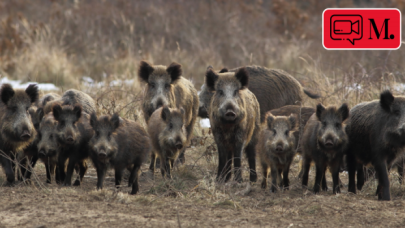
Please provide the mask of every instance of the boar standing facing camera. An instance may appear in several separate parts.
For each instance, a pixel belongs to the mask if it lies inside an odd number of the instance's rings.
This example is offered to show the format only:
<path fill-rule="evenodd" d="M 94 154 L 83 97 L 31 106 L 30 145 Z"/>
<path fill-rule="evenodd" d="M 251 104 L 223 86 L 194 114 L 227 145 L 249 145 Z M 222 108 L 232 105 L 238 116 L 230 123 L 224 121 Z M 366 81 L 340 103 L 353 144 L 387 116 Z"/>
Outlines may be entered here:
<path fill-rule="evenodd" d="M 187 141 L 183 147 L 179 159 L 183 165 L 185 161 L 184 154 L 186 146 L 190 140 L 192 135 L 193 129 L 198 113 L 199 102 L 197 92 L 191 82 L 183 77 L 182 76 L 182 69 L 180 64 L 174 63 L 167 67 L 159 65 L 151 65 L 145 61 L 141 61 L 138 72 L 139 80 L 143 82 L 147 83 L 144 94 L 142 109 L 146 122 L 148 122 L 152 114 L 156 110 L 161 107 L 166 106 L 170 108 L 183 108 L 185 112 L 184 117 L 184 123 L 186 131 L 186 135 Z"/>
<path fill-rule="evenodd" d="M 36 136 L 36 132 L 28 111 L 32 104 L 36 102 L 38 98 L 38 89 L 37 85 L 31 84 L 25 90 L 19 89 L 14 90 L 10 84 L 3 84 L 0 89 L 0 95 L 1 99 L 0 104 L 0 150 L 12 159 L 14 159 L 17 153 L 20 152 L 32 143 Z M 0 156 L 0 162 L 5 172 L 7 179 L 7 183 L 8 185 L 12 184 L 15 180 L 14 172 L 12 162 L 7 158 Z"/>
<path fill-rule="evenodd" d="M 187 140 L 187 134 L 186 127 L 184 123 L 184 118 L 185 112 L 183 108 L 177 109 L 173 109 L 165 106 L 156 110 L 151 117 L 148 124 L 148 132 L 151 138 L 153 148 L 153 152 L 151 156 L 151 160 L 150 169 L 154 175 L 155 164 L 156 156 L 160 158 L 161 162 L 160 166 L 162 175 L 164 177 L 171 178 L 170 171 L 181 150 L 183 149 Z"/>
<path fill-rule="evenodd" d="M 277 191 L 277 186 L 283 187 L 287 189 L 289 188 L 289 181 L 288 177 L 290 166 L 296 152 L 296 140 L 294 135 L 294 131 L 296 126 L 296 115 L 290 115 L 289 117 L 283 116 L 274 117 L 270 112 L 266 116 L 265 121 L 262 126 L 259 138 L 259 142 L 257 146 L 259 151 L 263 174 L 262 188 L 267 188 L 267 180 L 269 168 L 271 169 L 272 182 L 271 191 L 273 192 Z M 281 177 L 281 173 L 283 173 L 283 177 Z"/>
<path fill-rule="evenodd" d="M 302 185 L 307 187 L 308 181 L 308 176 L 311 163 L 314 160 L 316 167 L 316 175 L 315 179 L 314 192 L 317 193 L 320 191 L 322 181 L 322 190 L 327 190 L 325 174 L 328 165 L 332 174 L 333 182 L 333 194 L 340 193 L 339 178 L 339 172 L 344 153 L 348 142 L 348 138 L 345 129 L 346 126 L 344 122 L 349 117 L 349 109 L 346 103 L 339 108 L 332 106 L 325 107 L 318 103 L 316 111 L 308 121 L 305 127 L 301 143 L 303 151 L 302 169 L 303 169 Z"/>
<path fill-rule="evenodd" d="M 215 73 L 212 68 L 209 68 L 206 73 L 205 83 L 214 94 L 211 100 L 209 117 L 212 131 L 218 148 L 219 160 L 217 178 L 219 182 L 225 175 L 225 181 L 229 180 L 231 176 L 231 163 L 234 162 L 234 177 L 236 181 L 242 182 L 241 169 L 241 160 L 243 152 L 246 152 L 248 160 L 250 172 L 250 181 L 255 182 L 257 178 L 255 163 L 256 149 L 256 145 L 260 128 L 260 115 L 259 104 L 254 94 L 247 89 L 249 77 L 245 68 L 240 68 L 237 72 Z"/>
<path fill-rule="evenodd" d="M 121 118 L 116 114 L 112 115 L 112 117 L 106 116 L 97 117 L 94 112 L 91 116 L 90 123 L 95 133 L 89 143 L 90 151 L 90 155 L 97 172 L 97 189 L 102 189 L 107 169 L 110 167 L 115 170 L 115 185 L 117 186 L 121 185 L 122 173 L 126 167 L 131 173 L 129 179 L 128 186 L 132 188 L 131 194 L 136 194 L 139 190 L 138 179 L 140 168 L 143 163 L 147 158 L 150 152 L 151 148 L 150 140 L 145 130 L 140 125 L 133 121 Z"/>
<path fill-rule="evenodd" d="M 349 176 L 349 192 L 356 193 L 355 178 L 356 171 L 358 172 L 357 179 L 357 187 L 360 191 L 364 183 L 364 176 L 363 169 L 358 167 L 371 163 L 374 167 L 377 173 L 378 181 L 377 194 L 379 200 L 390 200 L 390 186 L 387 169 L 399 158 L 404 154 L 405 144 L 405 96 L 393 96 L 391 92 L 387 90 L 381 93 L 379 100 L 361 103 L 352 108 L 350 112 L 350 118 L 348 122 L 347 130 L 349 138 L 349 143 L 347 151 L 347 161 Z"/>

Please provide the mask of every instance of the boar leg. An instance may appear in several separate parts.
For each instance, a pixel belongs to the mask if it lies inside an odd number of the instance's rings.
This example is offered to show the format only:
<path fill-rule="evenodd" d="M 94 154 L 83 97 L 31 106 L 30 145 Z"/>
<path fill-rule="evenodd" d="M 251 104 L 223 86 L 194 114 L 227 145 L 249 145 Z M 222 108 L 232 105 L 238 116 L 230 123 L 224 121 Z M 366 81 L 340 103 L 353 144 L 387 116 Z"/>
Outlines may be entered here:
<path fill-rule="evenodd" d="M 51 166 L 53 165 L 50 165 L 50 161 L 48 160 L 49 161 L 45 161 L 46 176 L 47 178 L 46 183 L 51 184 L 52 180 L 51 179 L 51 168 L 52 170 Z"/>
<path fill-rule="evenodd" d="M 324 169 L 322 177 L 322 189 L 323 191 L 327 191 L 328 189 L 326 179 L 326 170 L 327 168 L 325 164 Z"/>
<path fill-rule="evenodd" d="M 151 153 L 151 162 L 149 168 L 149 169 L 152 173 L 153 174 L 154 174 L 155 168 L 156 158 L 156 156 L 153 150 Z"/>
<path fill-rule="evenodd" d="M 218 168 L 216 180 L 218 182 L 222 181 L 223 178 L 225 174 L 224 171 L 225 166 L 228 161 L 227 160 L 227 152 L 224 148 L 222 144 L 217 143 L 218 151 L 218 157 L 219 161 L 218 164 Z"/>
<path fill-rule="evenodd" d="M 94 165 L 96 166 L 97 178 L 97 190 L 102 189 L 103 187 L 103 183 L 104 181 L 107 168 L 107 167 L 103 166 L 105 165 L 97 164 L 99 165 Z"/>
<path fill-rule="evenodd" d="M 171 175 L 170 170 L 171 169 L 170 164 L 170 158 L 166 156 L 162 156 L 160 160 L 161 160 L 161 169 L 162 177 L 165 178 L 171 179 Z"/>
<path fill-rule="evenodd" d="M 181 164 L 185 164 L 185 148 L 183 148 L 180 152 L 180 153 L 177 159 Z"/>
<path fill-rule="evenodd" d="M 271 192 L 275 192 L 277 191 L 279 180 L 278 182 L 279 174 L 277 169 L 273 164 L 271 167 L 271 174 L 272 182 L 271 189 L 270 187 Z"/>
<path fill-rule="evenodd" d="M 349 177 L 348 192 L 351 192 L 356 194 L 356 186 L 355 181 L 356 169 L 357 163 L 354 156 L 349 152 L 348 151 L 347 157 L 347 161 Z"/>
<path fill-rule="evenodd" d="M 315 194 L 319 193 L 321 187 L 321 183 L 324 176 L 325 168 L 323 166 L 325 165 L 316 164 L 316 174 L 314 188 L 314 192 Z"/>
<path fill-rule="evenodd" d="M 289 176 L 288 178 L 289 174 L 290 166 L 291 163 L 290 162 L 288 163 L 284 166 L 283 175 L 283 182 L 284 188 L 288 190 L 289 188 Z"/>
<path fill-rule="evenodd" d="M 65 169 L 65 165 L 67 159 L 69 159 L 65 156 L 59 156 L 58 160 L 59 176 L 61 183 L 65 181 L 66 176 Z"/>
<path fill-rule="evenodd" d="M 115 170 L 115 184 L 117 188 L 119 188 L 121 184 L 122 179 L 122 175 L 123 171 L 120 167 L 118 169 L 118 166 Z"/>
<path fill-rule="evenodd" d="M 243 153 L 245 143 L 239 143 L 235 146 L 233 162 L 234 164 L 234 177 L 235 181 L 240 182 L 242 182 L 241 169 L 241 160 Z M 228 176 L 227 179 L 228 180 L 229 180 Z"/>
<path fill-rule="evenodd" d="M 330 170 L 332 174 L 333 184 L 333 194 L 340 193 L 339 175 L 339 173 L 340 166 L 339 162 L 335 162 L 335 164 L 331 165 Z"/>
<path fill-rule="evenodd" d="M 388 177 L 387 166 L 385 161 L 380 161 L 374 165 L 378 175 L 378 183 L 379 181 L 378 188 L 378 199 L 381 200 L 390 200 L 390 196 L 389 181 Z"/>
<path fill-rule="evenodd" d="M 75 159 L 69 158 L 69 160 L 66 174 L 64 182 L 64 186 L 71 186 L 71 181 L 76 162 L 73 160 Z"/>
<path fill-rule="evenodd" d="M 131 171 L 131 176 L 133 177 L 132 181 L 131 185 L 132 183 L 132 190 L 130 194 L 137 194 L 139 190 L 139 186 L 138 179 L 139 175 L 138 174 L 140 169 L 140 165 L 141 165 L 138 161 L 136 165 L 135 163 Z"/>
<path fill-rule="evenodd" d="M 365 177 L 363 165 L 358 164 L 357 171 L 357 189 L 360 190 L 361 190 L 363 186 L 365 181 Z"/>
<path fill-rule="evenodd" d="M 251 143 L 247 146 L 246 150 L 246 154 L 248 159 L 250 179 L 251 182 L 255 182 L 257 181 L 256 164 L 256 155 L 255 144 Z"/>
<path fill-rule="evenodd" d="M 0 161 L 2 165 L 7 178 L 7 183 L 5 184 L 11 187 L 15 180 L 14 170 L 13 172 L 11 161 L 9 159 L 2 156 L 0 156 Z"/>
<path fill-rule="evenodd" d="M 267 186 L 267 181 L 269 168 L 267 164 L 263 162 L 261 164 L 262 168 L 263 178 L 261 185 L 261 186 L 264 190 Z"/>
<path fill-rule="evenodd" d="M 27 180 L 29 180 L 31 178 L 32 172 L 34 170 L 32 170 L 35 166 L 38 159 L 38 156 L 31 156 L 33 157 L 28 157 L 28 161 L 29 167 L 28 166 L 27 171 L 25 175 L 24 175 Z"/>
<path fill-rule="evenodd" d="M 88 168 L 87 164 L 85 160 L 83 160 L 78 163 L 79 167 L 79 176 L 75 181 L 73 185 L 76 186 L 80 186 L 80 184 L 83 180 L 83 178 L 85 174 L 86 173 Z"/>
<path fill-rule="evenodd" d="M 303 157 L 302 164 L 302 173 L 303 171 L 302 180 L 302 185 L 306 187 L 308 184 L 308 177 L 311 164 L 311 161 L 312 159 L 305 157 Z"/>

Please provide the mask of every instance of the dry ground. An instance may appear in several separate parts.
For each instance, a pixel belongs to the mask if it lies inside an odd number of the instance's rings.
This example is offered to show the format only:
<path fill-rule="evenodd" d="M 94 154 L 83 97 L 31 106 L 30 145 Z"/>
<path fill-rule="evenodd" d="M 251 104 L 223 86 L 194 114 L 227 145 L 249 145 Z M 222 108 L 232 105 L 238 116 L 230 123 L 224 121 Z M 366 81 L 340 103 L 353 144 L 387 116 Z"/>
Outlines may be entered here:
<path fill-rule="evenodd" d="M 356 195 L 347 193 L 347 186 L 345 185 L 341 194 L 333 195 L 331 190 L 315 195 L 309 190 L 303 190 L 298 179 L 299 167 L 299 157 L 297 156 L 293 164 L 290 178 L 292 185 L 289 191 L 270 193 L 268 189 L 262 190 L 259 184 L 262 178 L 260 174 L 258 183 L 251 185 L 244 183 L 215 184 L 214 180 L 216 167 L 216 152 L 211 150 L 212 140 L 209 136 L 205 142 L 187 150 L 187 161 L 185 166 L 177 168 L 172 181 L 164 181 L 159 173 L 155 173 L 155 181 L 148 179 L 146 173 L 142 174 L 140 193 L 136 196 L 128 195 L 130 188 L 125 186 L 115 190 L 113 171 L 109 172 L 105 182 L 105 190 L 96 191 L 96 172 L 92 166 L 86 175 L 82 187 L 60 187 L 55 184 L 45 185 L 45 173 L 43 164 L 39 163 L 35 168 L 34 185 L 19 183 L 13 187 L 0 187 L 0 227 L 159 227 L 371 227 L 405 227 L 405 187 L 398 184 L 396 172 L 391 172 L 392 200 L 388 202 L 379 202 L 374 194 L 376 187 L 375 179 L 367 182 L 363 190 Z M 341 173 L 342 181 L 347 184 L 347 173 Z M 310 177 L 310 186 L 313 186 L 314 172 L 312 169 Z M 5 180 L 4 173 L 0 173 L 0 182 Z M 330 174 L 328 173 L 328 185 L 332 186 Z M 145 164 L 142 171 L 146 172 L 149 165 Z M 246 170 L 243 179 L 248 179 Z"/>

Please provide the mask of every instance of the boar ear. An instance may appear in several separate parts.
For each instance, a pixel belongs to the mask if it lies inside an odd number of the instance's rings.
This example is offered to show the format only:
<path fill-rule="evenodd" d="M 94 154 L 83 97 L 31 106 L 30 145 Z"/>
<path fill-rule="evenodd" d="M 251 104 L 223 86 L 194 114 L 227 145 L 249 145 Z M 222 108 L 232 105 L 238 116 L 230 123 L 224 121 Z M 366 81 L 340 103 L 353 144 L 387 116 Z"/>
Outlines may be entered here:
<path fill-rule="evenodd" d="M 39 95 L 38 86 L 35 84 L 30 84 L 25 91 L 27 93 L 31 100 L 31 103 L 35 103 L 33 102 L 37 101 Z"/>
<path fill-rule="evenodd" d="M 120 124 L 120 118 L 118 114 L 116 113 L 114 113 L 111 118 L 110 120 L 113 124 L 113 125 L 116 130 L 119 126 Z"/>
<path fill-rule="evenodd" d="M 92 112 L 91 116 L 90 114 L 90 124 L 92 128 L 94 128 L 97 122 L 97 117 L 95 112 Z"/>
<path fill-rule="evenodd" d="M 240 68 L 235 74 L 235 77 L 239 80 L 242 86 L 241 90 L 242 89 L 243 89 L 247 88 L 249 79 L 248 72 L 247 72 L 245 67 Z"/>
<path fill-rule="evenodd" d="M 348 118 L 349 114 L 349 108 L 347 104 L 345 102 L 338 110 L 339 113 L 341 113 L 342 119 L 342 121 L 346 120 Z"/>
<path fill-rule="evenodd" d="M 275 116 L 274 116 L 270 113 L 269 112 L 266 116 L 266 119 L 268 127 L 269 128 L 271 129 L 272 127 L 273 122 L 275 118 Z"/>
<path fill-rule="evenodd" d="M 150 75 L 154 70 L 153 66 L 147 62 L 145 61 L 141 61 L 139 67 L 138 71 L 138 75 L 139 79 L 147 83 L 148 83 L 148 79 Z"/>
<path fill-rule="evenodd" d="M 171 77 L 172 83 L 179 79 L 182 75 L 182 70 L 181 65 L 175 62 L 174 62 L 169 66 L 168 66 L 166 70 L 169 74 Z"/>
<path fill-rule="evenodd" d="M 166 106 L 164 106 L 161 113 L 161 118 L 165 121 L 167 121 L 170 117 L 170 111 L 168 107 Z"/>
<path fill-rule="evenodd" d="M 316 115 L 319 121 L 321 118 L 322 113 L 325 109 L 325 108 L 321 103 L 319 103 L 316 108 Z"/>
<path fill-rule="evenodd" d="M 81 116 L 82 108 L 80 105 L 75 105 L 73 109 L 74 114 L 75 113 L 77 120 L 79 120 Z"/>
<path fill-rule="evenodd" d="M 295 114 L 291 114 L 288 118 L 289 121 L 291 125 L 291 129 L 294 129 L 296 126 L 297 122 L 297 118 Z"/>
<path fill-rule="evenodd" d="M 0 94 L 2 102 L 6 105 L 7 105 L 7 102 L 13 97 L 15 93 L 11 85 L 9 84 L 3 84 L 1 88 L 1 90 Z"/>
<path fill-rule="evenodd" d="M 55 104 L 52 109 L 53 115 L 55 120 L 58 121 L 59 121 L 60 116 L 62 111 L 62 107 L 58 104 Z"/>
<path fill-rule="evenodd" d="M 215 83 L 218 78 L 218 75 L 214 72 L 212 68 L 211 68 L 207 70 L 206 74 L 206 78 L 205 83 L 209 90 L 211 91 L 215 91 Z"/>
<path fill-rule="evenodd" d="M 225 73 L 230 71 L 226 68 L 224 68 L 220 70 L 219 73 Z"/>
<path fill-rule="evenodd" d="M 41 120 L 42 120 L 44 116 L 44 112 L 42 106 L 40 109 L 39 107 L 36 111 L 36 114 L 41 122 Z"/>
<path fill-rule="evenodd" d="M 394 97 L 390 91 L 388 90 L 386 90 L 382 92 L 380 96 L 380 104 L 383 109 L 388 112 L 392 111 L 391 110 L 391 106 L 394 101 Z"/>

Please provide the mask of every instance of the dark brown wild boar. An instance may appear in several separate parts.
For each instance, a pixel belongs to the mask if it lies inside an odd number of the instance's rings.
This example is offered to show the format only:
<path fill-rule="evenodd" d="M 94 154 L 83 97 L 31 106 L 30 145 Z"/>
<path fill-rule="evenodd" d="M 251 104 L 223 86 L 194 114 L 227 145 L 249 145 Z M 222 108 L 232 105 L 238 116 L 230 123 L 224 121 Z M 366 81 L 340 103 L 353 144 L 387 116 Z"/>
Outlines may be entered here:
<path fill-rule="evenodd" d="M 90 151 L 90 156 L 96 168 L 98 181 L 97 182 L 97 189 L 102 189 L 105 176 L 107 169 L 111 166 L 115 171 L 115 182 L 116 186 L 121 185 L 122 174 L 124 169 L 126 168 L 131 172 L 129 180 L 128 186 L 132 188 L 131 194 L 136 194 L 139 190 L 138 179 L 140 168 L 143 163 L 147 158 L 151 149 L 151 143 L 146 131 L 138 124 L 133 121 L 120 118 L 116 113 L 112 117 L 106 116 L 102 116 L 98 118 L 95 113 L 93 113 L 90 120 L 90 124 L 95 132 L 89 143 Z"/>
<path fill-rule="evenodd" d="M 150 136 L 153 147 L 152 159 L 150 169 L 152 171 L 152 175 L 154 175 L 155 163 L 156 156 L 161 159 L 161 165 L 160 165 L 162 176 L 165 177 L 171 178 L 170 171 L 181 150 L 183 149 L 187 140 L 186 136 L 187 136 L 186 128 L 184 122 L 184 118 L 185 112 L 183 108 L 177 109 L 168 108 L 167 105 L 156 110 L 152 115 L 148 124 L 148 132 Z"/>
<path fill-rule="evenodd" d="M 209 88 L 210 91 L 214 91 L 209 110 L 211 128 L 218 148 L 219 160 L 217 178 L 219 182 L 225 175 L 225 181 L 229 180 L 231 176 L 231 166 L 232 160 L 234 165 L 234 177 L 236 181 L 242 182 L 241 169 L 241 160 L 243 152 L 247 154 L 250 172 L 250 181 L 255 182 L 257 178 L 255 163 L 256 149 L 256 145 L 260 128 L 260 116 L 259 105 L 254 94 L 247 88 L 249 77 L 245 68 L 240 68 L 236 73 L 230 72 L 216 74 L 210 67 L 207 71 L 205 83 Z"/>
<path fill-rule="evenodd" d="M 83 112 L 81 107 L 78 103 L 74 106 L 68 105 L 61 106 L 57 103 L 53 108 L 53 114 L 54 118 L 57 123 L 56 130 L 57 128 L 56 136 L 61 149 L 58 156 L 58 164 L 60 173 L 60 177 L 64 182 L 64 186 L 70 186 L 73 172 L 75 165 L 79 165 L 79 177 L 74 184 L 76 186 L 82 182 L 83 177 L 87 170 L 87 165 L 86 160 L 89 155 L 89 148 L 88 143 L 94 133 L 93 129 L 90 125 L 90 117 L 87 113 Z M 66 175 L 63 168 L 67 159 L 69 159 Z"/>
<path fill-rule="evenodd" d="M 13 159 L 19 151 L 20 152 L 32 143 L 36 136 L 36 132 L 32 122 L 28 111 L 31 106 L 38 98 L 38 89 L 37 85 L 31 84 L 25 90 L 19 89 L 14 90 L 10 84 L 2 84 L 0 91 L 1 100 L 0 105 L 0 150 L 6 155 Z M 15 180 L 13 165 L 11 161 L 3 156 L 0 156 L 0 162 L 5 172 L 7 179 L 7 183 L 8 185 L 12 184 Z"/>
<path fill-rule="evenodd" d="M 249 83 L 248 88 L 256 97 L 260 107 L 261 120 L 263 123 L 266 112 L 288 105 L 299 105 L 303 98 L 305 93 L 309 97 L 314 99 L 319 98 L 319 95 L 311 93 L 310 91 L 302 87 L 300 83 L 292 76 L 283 70 L 273 69 L 257 66 L 248 66 L 244 67 L 249 75 Z M 209 118 L 209 110 L 208 110 L 213 93 L 205 83 L 201 88 L 199 96 L 200 103 L 199 108 L 199 116 L 203 118 Z M 218 73 L 236 72 L 239 68 L 229 70 L 225 68 Z"/>
<path fill-rule="evenodd" d="M 374 167 L 376 171 L 378 179 L 377 195 L 379 200 L 390 200 L 390 186 L 387 169 L 394 163 L 397 158 L 401 158 L 405 151 L 405 96 L 394 96 L 390 91 L 386 90 L 380 94 L 380 99 L 359 104 L 352 108 L 350 112 L 350 117 L 347 126 L 347 130 L 349 138 L 349 143 L 347 151 L 347 162 L 349 174 L 349 192 L 356 193 L 355 175 L 357 170 L 357 187 L 360 191 L 364 183 L 364 176 L 363 169 L 358 167 L 371 163 Z"/>
<path fill-rule="evenodd" d="M 303 152 L 302 166 L 303 170 L 302 185 L 307 187 L 308 181 L 308 175 L 310 167 L 312 161 L 314 161 L 316 166 L 316 175 L 315 179 L 314 192 L 317 193 L 320 191 L 322 181 L 322 190 L 327 190 L 325 174 L 328 165 L 332 174 L 333 182 L 333 194 L 340 193 L 339 178 L 339 173 L 344 153 L 348 143 L 348 137 L 345 130 L 346 126 L 344 122 L 349 117 L 349 109 L 346 103 L 339 108 L 332 106 L 325 107 L 318 103 L 316 112 L 308 121 L 301 140 Z"/>
<path fill-rule="evenodd" d="M 153 65 L 141 60 L 138 72 L 138 76 L 140 81 L 147 83 L 144 94 L 142 109 L 146 122 L 148 122 L 153 112 L 162 106 L 166 106 L 170 108 L 183 108 L 185 112 L 184 124 L 187 132 L 187 142 L 184 146 L 180 155 L 179 160 L 184 164 L 185 161 L 184 154 L 185 149 L 191 139 L 193 129 L 198 113 L 199 102 L 197 92 L 191 82 L 182 76 L 182 70 L 181 65 L 177 63 L 173 63 L 169 66 Z"/>
<path fill-rule="evenodd" d="M 277 191 L 278 186 L 288 189 L 289 187 L 289 180 L 288 176 L 291 163 L 295 155 L 296 151 L 294 131 L 296 127 L 296 118 L 295 114 L 288 116 L 273 116 L 269 111 L 266 115 L 265 121 L 262 126 L 259 138 L 259 142 L 257 146 L 259 151 L 263 174 L 262 188 L 267 188 L 267 182 L 268 172 L 271 168 L 272 184 L 270 189 L 273 192 Z M 282 172 L 283 177 L 280 176 Z"/>

